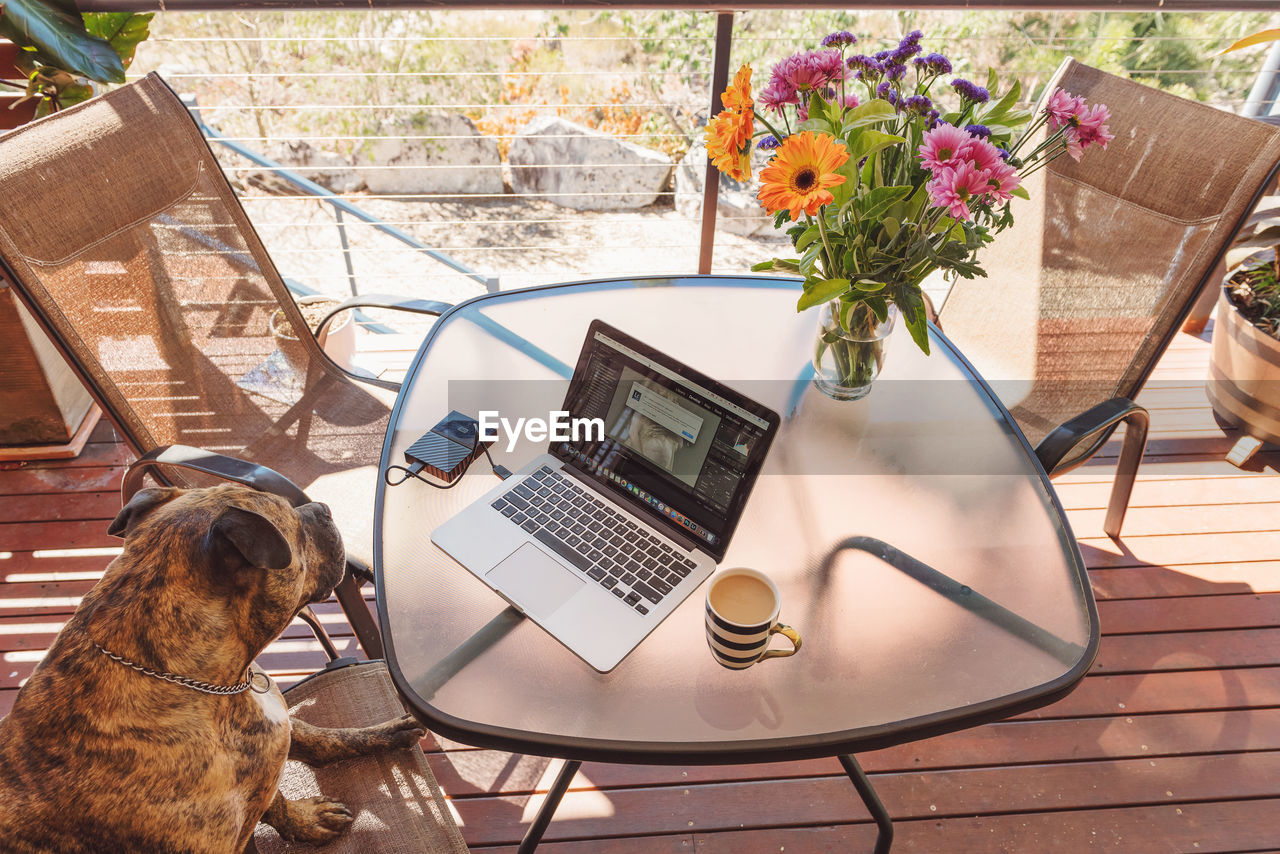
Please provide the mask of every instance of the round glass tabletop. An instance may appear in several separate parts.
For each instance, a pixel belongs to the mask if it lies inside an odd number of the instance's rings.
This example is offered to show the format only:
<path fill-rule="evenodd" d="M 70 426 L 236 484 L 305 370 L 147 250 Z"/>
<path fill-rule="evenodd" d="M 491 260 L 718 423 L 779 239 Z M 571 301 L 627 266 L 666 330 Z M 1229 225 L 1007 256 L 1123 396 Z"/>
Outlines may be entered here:
<path fill-rule="evenodd" d="M 798 282 L 767 278 L 691 277 L 594 282 L 489 295 L 461 305 L 440 319 L 419 352 L 393 412 L 381 466 L 403 462 L 403 451 L 450 411 L 541 417 L 560 408 L 588 326 L 597 318 L 775 410 L 782 423 L 721 567 L 753 567 L 770 576 L 782 594 L 781 619 L 803 634 L 801 652 L 736 671 L 718 666 L 709 652 L 704 629 L 704 583 L 611 672 L 599 674 L 431 543 L 431 531 L 498 483 L 482 458 L 447 492 L 413 481 L 377 490 L 374 552 L 380 616 L 391 670 L 403 695 L 430 727 L 464 742 L 568 758 L 642 762 L 746 761 L 843 753 L 891 744 L 993 719 L 1051 701 L 1074 687 L 1092 661 L 1099 640 L 1095 608 L 1074 537 L 1030 448 L 982 381 L 935 329 L 927 357 L 901 327 L 890 339 L 884 371 L 863 401 L 832 401 L 810 383 L 817 315 L 795 312 Z M 492 446 L 493 459 L 514 471 L 548 448 L 546 444 L 523 441 Z"/>

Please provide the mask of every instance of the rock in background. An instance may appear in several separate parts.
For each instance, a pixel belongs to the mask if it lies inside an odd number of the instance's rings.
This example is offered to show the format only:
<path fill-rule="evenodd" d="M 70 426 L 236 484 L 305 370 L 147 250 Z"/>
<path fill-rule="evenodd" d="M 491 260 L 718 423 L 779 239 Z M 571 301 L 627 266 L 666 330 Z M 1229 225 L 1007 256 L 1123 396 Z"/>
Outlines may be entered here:
<path fill-rule="evenodd" d="M 472 120 L 460 114 L 429 115 L 411 125 L 400 123 L 388 127 L 383 134 L 390 137 L 409 136 L 443 137 L 438 139 L 379 139 L 371 147 L 373 168 L 364 170 L 364 180 L 370 192 L 376 194 L 500 195 L 504 192 L 501 164 L 496 140 L 481 135 Z"/>
<path fill-rule="evenodd" d="M 653 204 L 669 182 L 673 165 L 671 159 L 664 154 L 555 117 L 541 117 L 533 120 L 519 132 L 508 153 L 513 189 L 518 194 L 538 195 L 558 205 L 578 210 L 636 209 Z"/>
<path fill-rule="evenodd" d="M 720 179 L 717 212 L 717 229 L 746 237 L 763 236 L 774 234 L 773 217 L 765 212 L 757 197 L 760 188 L 759 175 L 773 153 L 769 151 L 754 150 L 752 156 L 752 180 L 748 183 L 737 182 L 718 172 Z M 677 212 L 688 218 L 700 219 L 705 185 L 707 157 L 705 146 L 700 142 L 696 142 L 676 167 L 675 182 L 675 204 Z"/>

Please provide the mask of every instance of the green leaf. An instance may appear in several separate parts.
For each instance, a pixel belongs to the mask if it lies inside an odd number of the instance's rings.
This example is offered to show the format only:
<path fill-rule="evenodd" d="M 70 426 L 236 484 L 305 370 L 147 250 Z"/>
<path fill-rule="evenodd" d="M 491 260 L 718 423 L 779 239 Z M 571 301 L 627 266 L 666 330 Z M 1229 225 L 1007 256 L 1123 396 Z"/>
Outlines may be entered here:
<path fill-rule="evenodd" d="M 778 271 L 789 272 L 799 272 L 799 262 L 794 259 L 784 259 L 774 258 L 769 260 L 757 263 L 751 266 L 750 270 L 754 272 L 774 272 Z"/>
<path fill-rule="evenodd" d="M 1030 193 L 1023 187 L 1018 185 L 1014 190 L 1010 191 L 1013 196 L 1026 200 L 1030 200 Z"/>
<path fill-rule="evenodd" d="M 841 132 L 841 136 L 847 136 L 849 131 L 882 121 L 896 118 L 897 113 L 894 107 L 889 102 L 882 99 L 873 99 L 854 108 L 845 115 Z"/>
<path fill-rule="evenodd" d="M 910 186 L 889 186 L 874 188 L 859 198 L 856 202 L 861 218 L 874 220 L 882 215 L 897 202 L 907 197 L 914 188 Z"/>
<path fill-rule="evenodd" d="M 794 244 L 797 251 L 803 251 L 820 237 L 819 227 L 815 224 L 805 229 L 795 241 Z"/>
<path fill-rule="evenodd" d="M 52 8 L 37 0 L 5 0 L 0 18 L 0 34 L 19 45 L 35 47 L 42 62 L 100 82 L 125 83 L 124 67 L 120 57 L 106 40 L 88 34 L 81 17 L 57 8 Z"/>
<path fill-rule="evenodd" d="M 802 311 L 829 301 L 841 295 L 850 285 L 849 279 L 844 278 L 812 280 L 812 284 L 808 279 L 805 283 L 805 290 L 797 304 L 797 311 Z"/>
<path fill-rule="evenodd" d="M 857 162 L 889 146 L 907 142 L 903 137 L 870 129 L 866 129 L 857 136 L 850 151 L 850 160 Z"/>
<path fill-rule="evenodd" d="M 106 40 L 118 54 L 124 67 L 128 68 L 134 57 L 138 44 L 149 37 L 149 25 L 155 13 L 140 13 L 120 12 L 118 13 L 92 13 L 84 15 L 85 28 L 89 34 Z"/>
<path fill-rule="evenodd" d="M 923 352 L 929 354 L 929 347 L 925 309 L 919 286 L 904 286 L 897 289 L 894 294 L 894 301 L 899 307 L 913 339 Z"/>
<path fill-rule="evenodd" d="M 907 326 L 913 340 L 917 345 L 926 355 L 930 353 L 927 325 L 926 321 L 922 315 L 913 321 L 908 321 Z"/>
<path fill-rule="evenodd" d="M 998 86 L 999 80 L 998 75 L 993 65 L 989 68 L 986 86 L 989 92 L 995 92 Z"/>
<path fill-rule="evenodd" d="M 859 279 L 853 283 L 853 287 L 862 292 L 877 292 L 881 290 L 885 287 L 884 283 L 867 279 Z"/>
<path fill-rule="evenodd" d="M 1021 94 L 1021 85 L 1019 81 L 1015 80 L 1011 88 L 999 101 L 989 105 L 988 109 L 982 112 L 983 118 L 999 119 L 1003 117 L 1017 102 Z M 990 126 L 989 122 L 981 122 Z"/>

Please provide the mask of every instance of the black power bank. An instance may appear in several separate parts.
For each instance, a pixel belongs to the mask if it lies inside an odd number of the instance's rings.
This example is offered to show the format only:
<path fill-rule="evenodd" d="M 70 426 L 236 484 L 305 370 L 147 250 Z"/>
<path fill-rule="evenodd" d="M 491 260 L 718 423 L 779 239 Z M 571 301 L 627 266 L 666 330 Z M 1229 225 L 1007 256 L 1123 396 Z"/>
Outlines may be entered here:
<path fill-rule="evenodd" d="M 451 483 L 464 473 L 471 462 L 480 456 L 493 442 L 478 442 L 478 423 L 470 417 L 456 411 L 452 411 L 404 452 L 406 462 L 410 464 L 421 464 L 425 472 L 447 483 Z"/>

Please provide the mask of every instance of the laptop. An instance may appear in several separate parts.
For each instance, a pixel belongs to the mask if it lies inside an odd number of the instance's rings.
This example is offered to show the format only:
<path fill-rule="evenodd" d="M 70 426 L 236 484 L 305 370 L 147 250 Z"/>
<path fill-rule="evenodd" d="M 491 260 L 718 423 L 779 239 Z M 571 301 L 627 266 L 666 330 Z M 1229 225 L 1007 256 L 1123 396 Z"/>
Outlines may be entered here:
<path fill-rule="evenodd" d="M 436 529 L 431 541 L 600 673 L 611 670 L 712 573 L 726 551 L 780 422 L 777 413 L 597 319 L 591 323 L 562 408 L 576 428 L 568 438 L 553 436 L 547 451 Z"/>

